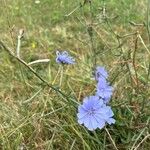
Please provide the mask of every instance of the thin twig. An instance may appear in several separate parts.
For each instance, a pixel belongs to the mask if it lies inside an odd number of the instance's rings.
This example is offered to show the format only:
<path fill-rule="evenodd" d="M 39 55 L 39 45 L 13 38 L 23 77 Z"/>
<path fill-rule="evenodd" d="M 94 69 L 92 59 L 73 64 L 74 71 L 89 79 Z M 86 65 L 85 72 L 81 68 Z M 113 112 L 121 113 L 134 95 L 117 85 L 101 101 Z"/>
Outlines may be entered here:
<path fill-rule="evenodd" d="M 33 61 L 29 63 L 27 64 L 30 65 L 31 65 L 39 63 L 46 63 L 50 61 L 50 59 L 41 59 Z"/>
<path fill-rule="evenodd" d="M 136 146 L 134 150 L 137 150 L 142 143 L 148 138 L 150 137 L 150 134 L 146 135 L 148 136 L 145 136 L 143 140 Z"/>
<path fill-rule="evenodd" d="M 150 71 L 150 61 L 149 63 L 147 76 L 147 81 L 149 81 Z"/>
<path fill-rule="evenodd" d="M 105 126 L 105 130 L 107 133 L 115 149 L 118 150 L 117 146 L 116 145 L 109 132 Z"/>
<path fill-rule="evenodd" d="M 79 4 L 78 6 L 74 8 L 71 12 L 65 15 L 65 17 L 68 17 L 72 14 L 79 8 L 81 7 Z"/>
<path fill-rule="evenodd" d="M 17 57 L 20 57 L 20 52 L 21 40 L 20 36 L 18 36 L 17 40 L 18 38 L 17 42 L 17 46 L 16 53 Z"/>
<path fill-rule="evenodd" d="M 73 142 L 71 145 L 70 150 L 72 150 L 75 144 L 76 140 L 75 138 Z"/>
<path fill-rule="evenodd" d="M 132 147 L 131 146 L 131 150 L 134 150 L 134 148 L 136 144 L 143 134 L 147 128 L 147 127 L 145 127 L 140 133 L 138 137 L 136 139 Z M 149 118 L 146 123 L 146 126 L 148 125 L 149 125 L 150 118 Z"/>
<path fill-rule="evenodd" d="M 146 128 L 144 128 L 140 133 L 136 139 L 131 149 L 132 150 L 134 150 L 134 148 L 136 144 L 143 134 L 145 132 Z"/>
<path fill-rule="evenodd" d="M 99 37 L 100 39 L 107 48 L 110 49 L 110 47 L 107 41 L 104 41 L 103 37 L 102 36 L 94 26 L 93 29 Z"/>
<path fill-rule="evenodd" d="M 141 42 L 147 51 L 150 56 L 150 51 L 145 44 L 140 34 L 138 34 L 138 36 L 141 41 Z"/>
<path fill-rule="evenodd" d="M 130 24 L 134 26 L 144 26 L 146 24 L 142 23 L 136 23 L 132 21 L 129 21 Z"/>
<path fill-rule="evenodd" d="M 132 32 L 134 33 L 130 33 L 120 36 L 119 34 L 118 36 L 119 38 L 123 38 L 128 37 L 134 35 L 138 34 L 136 33 L 138 32 Z"/>
<path fill-rule="evenodd" d="M 150 16 L 149 18 L 150 12 L 150 0 L 147 0 L 147 25 L 148 39 L 150 43 L 150 25 L 149 27 L 150 21 Z"/>
<path fill-rule="evenodd" d="M 21 41 L 22 36 L 23 38 L 24 31 L 25 30 L 21 29 L 20 28 L 19 33 L 17 40 L 17 46 L 16 53 L 17 57 L 20 57 L 20 53 Z"/>
<path fill-rule="evenodd" d="M 133 54 L 133 66 L 135 74 L 136 80 L 136 85 L 139 91 L 139 85 L 137 71 L 135 62 L 136 58 L 136 54 L 138 43 L 138 37 L 136 36 L 135 42 L 135 46 Z"/>
<path fill-rule="evenodd" d="M 84 3 L 83 5 L 81 4 L 80 4 L 74 8 L 71 12 L 65 15 L 65 17 L 69 17 L 71 15 L 78 9 L 82 7 L 83 7 Z"/>

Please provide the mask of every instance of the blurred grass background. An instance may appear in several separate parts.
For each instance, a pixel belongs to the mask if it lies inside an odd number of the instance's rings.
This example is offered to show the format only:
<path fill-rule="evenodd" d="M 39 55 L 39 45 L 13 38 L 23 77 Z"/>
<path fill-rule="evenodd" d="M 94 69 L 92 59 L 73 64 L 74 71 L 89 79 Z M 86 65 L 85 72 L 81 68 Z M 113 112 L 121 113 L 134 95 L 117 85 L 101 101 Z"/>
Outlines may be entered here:
<path fill-rule="evenodd" d="M 50 83 L 58 87 L 69 96 L 73 96 L 80 104 L 84 97 L 95 93 L 95 82 L 92 78 L 93 55 L 92 51 L 95 49 L 97 65 L 105 66 L 109 73 L 110 81 L 115 88 L 111 103 L 115 116 L 116 124 L 112 126 L 107 126 L 108 130 L 118 149 L 123 150 L 130 149 L 149 150 L 150 144 L 149 134 L 150 128 L 149 124 L 150 116 L 150 44 L 148 31 L 149 23 L 148 1 L 143 0 L 139 1 L 135 0 L 91 0 L 91 10 L 88 2 L 82 7 L 77 9 L 72 15 L 66 16 L 68 14 L 78 6 L 84 2 L 80 0 L 38 0 L 1 0 L 0 11 L 0 39 L 15 52 L 16 50 L 18 33 L 20 29 L 24 29 L 25 33 L 21 43 L 21 58 L 28 63 L 37 59 L 50 58 L 50 63 L 37 64 L 32 66 L 36 72 Z M 105 130 L 97 130 L 94 132 L 90 132 L 78 124 L 76 115 L 77 110 L 74 104 L 66 102 L 65 98 L 48 88 L 25 67 L 8 54 L 2 49 L 0 49 L 0 130 L 0 149 L 7 150 L 27 150 L 25 149 L 49 150 L 54 149 L 59 150 L 108 150 L 114 148 Z M 66 66 L 62 67 L 55 63 L 55 51 L 58 50 L 67 50 L 76 58 L 77 64 L 72 66 Z"/>

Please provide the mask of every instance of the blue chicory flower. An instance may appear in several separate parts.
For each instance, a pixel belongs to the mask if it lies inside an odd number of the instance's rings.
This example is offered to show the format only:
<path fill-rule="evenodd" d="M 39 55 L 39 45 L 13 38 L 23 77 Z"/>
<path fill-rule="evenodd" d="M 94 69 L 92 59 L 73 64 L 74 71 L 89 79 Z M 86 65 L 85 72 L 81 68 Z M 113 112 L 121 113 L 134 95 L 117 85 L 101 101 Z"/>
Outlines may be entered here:
<path fill-rule="evenodd" d="M 108 75 L 108 74 L 104 67 L 97 66 L 96 69 L 95 74 L 95 78 L 97 81 L 102 78 L 107 79 Z"/>
<path fill-rule="evenodd" d="M 68 52 L 64 51 L 62 52 L 56 51 L 56 56 L 57 54 L 56 61 L 57 63 L 68 64 L 74 64 L 75 63 L 75 59 L 68 54 Z"/>
<path fill-rule="evenodd" d="M 96 91 L 97 89 L 96 94 L 97 95 L 103 99 L 104 103 L 108 103 L 110 100 L 113 93 L 114 88 L 111 86 L 109 84 L 104 78 L 100 78 L 102 79 L 98 79 L 100 80 L 98 81 Z"/>
<path fill-rule="evenodd" d="M 78 107 L 78 113 L 77 115 L 78 119 L 78 123 L 80 124 L 84 124 L 84 126 L 88 128 L 88 129 L 92 131 L 98 128 L 102 129 L 105 125 L 106 123 L 110 124 L 114 124 L 115 122 L 116 121 L 112 118 L 114 114 L 113 113 L 110 106 L 106 106 L 106 103 L 105 105 L 102 99 L 101 99 L 97 96 L 91 96 L 84 98 L 83 103 L 83 104 Z"/>

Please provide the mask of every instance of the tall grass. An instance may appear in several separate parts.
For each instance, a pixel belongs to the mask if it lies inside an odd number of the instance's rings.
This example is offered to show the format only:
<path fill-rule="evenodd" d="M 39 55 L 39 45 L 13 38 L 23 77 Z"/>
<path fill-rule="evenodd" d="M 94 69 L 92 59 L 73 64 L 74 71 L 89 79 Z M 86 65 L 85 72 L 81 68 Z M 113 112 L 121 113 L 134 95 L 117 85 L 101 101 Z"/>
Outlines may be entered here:
<path fill-rule="evenodd" d="M 0 39 L 6 47 L 6 49 L 0 45 L 0 116 L 0 149 L 8 150 L 37 149 L 83 150 L 104 150 L 115 149 L 113 142 L 119 150 L 129 149 L 136 150 L 148 150 L 150 146 L 150 135 L 149 131 L 150 111 L 150 54 L 149 31 L 149 1 L 124 0 L 98 1 L 91 1 L 91 4 L 87 2 L 83 5 L 83 1 L 63 0 L 41 0 L 39 4 L 29 0 L 2 0 L 0 8 L 1 13 L 0 20 Z M 76 117 L 78 103 L 81 103 L 84 97 L 95 93 L 95 82 L 92 75 L 93 69 L 96 65 L 101 65 L 106 67 L 109 72 L 109 81 L 114 85 L 115 89 L 111 102 L 116 121 L 115 125 L 110 126 L 106 126 L 107 130 L 102 129 L 91 132 L 77 123 L 77 115 Z M 57 49 L 68 50 L 76 59 L 76 65 L 62 67 L 55 62 L 55 53 Z M 20 59 L 26 62 L 25 64 L 8 53 L 7 49 L 11 49 L 14 54 L 16 53 L 17 41 L 18 34 L 20 29 L 24 29 L 25 32 L 23 38 L 21 38 Z M 39 63 L 31 65 L 32 69 L 25 65 L 37 59 L 50 59 L 50 63 Z M 44 82 L 40 79 L 44 79 Z"/>

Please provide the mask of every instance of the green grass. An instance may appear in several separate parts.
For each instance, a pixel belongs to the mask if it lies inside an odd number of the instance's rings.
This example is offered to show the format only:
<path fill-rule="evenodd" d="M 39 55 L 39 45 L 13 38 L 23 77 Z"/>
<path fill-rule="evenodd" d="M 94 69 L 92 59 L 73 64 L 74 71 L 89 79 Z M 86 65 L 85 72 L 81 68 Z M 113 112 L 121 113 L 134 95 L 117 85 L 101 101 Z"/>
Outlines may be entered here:
<path fill-rule="evenodd" d="M 81 103 L 84 97 L 90 95 L 94 94 L 96 82 L 92 79 L 93 55 L 94 48 L 96 52 L 97 65 L 105 66 L 109 72 L 109 80 L 115 88 L 111 103 L 115 116 L 116 124 L 111 126 L 106 126 L 114 142 L 119 150 L 135 149 L 144 150 L 148 150 L 150 146 L 149 127 L 150 113 L 150 44 L 148 39 L 147 20 L 147 2 L 143 0 L 139 1 L 133 0 L 105 0 L 106 12 L 109 19 L 105 20 L 102 16 L 102 8 L 104 5 L 103 1 L 92 1 L 92 18 L 88 3 L 82 8 L 78 9 L 68 17 L 64 16 L 68 14 L 83 1 L 65 0 L 41 0 L 40 4 L 35 4 L 34 0 L 2 0 L 0 8 L 1 15 L 0 18 L 0 39 L 15 52 L 17 44 L 17 36 L 19 29 L 23 28 L 25 31 L 24 37 L 21 41 L 21 58 L 28 63 L 37 59 L 50 58 L 50 63 L 37 64 L 32 66 L 37 73 L 49 83 L 58 88 L 69 97 L 74 97 L 74 101 Z M 104 129 L 91 132 L 77 123 L 77 105 L 43 84 L 28 68 L 23 65 L 1 48 L 0 51 L 0 129 L 0 149 L 5 150 L 17 150 L 24 149 L 49 150 L 53 149 L 64 150 L 105 150 L 114 149 L 112 142 Z M 76 58 L 77 64 L 72 66 L 66 66 L 62 67 L 55 63 L 55 53 L 57 49 L 68 50 Z M 92 27 L 93 31 L 93 48 L 89 34 L 90 27 L 89 24 L 93 21 Z M 127 36 L 124 35 L 137 32 L 139 33 Z M 142 25 L 132 25 L 130 22 L 137 24 L 144 24 Z M 117 35 L 124 37 L 118 39 Z"/>

